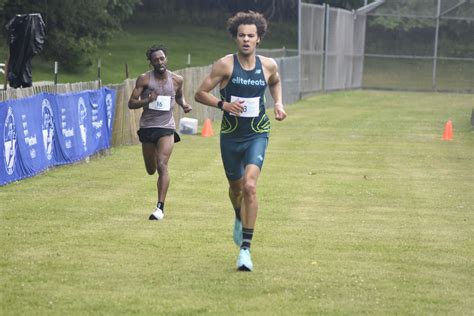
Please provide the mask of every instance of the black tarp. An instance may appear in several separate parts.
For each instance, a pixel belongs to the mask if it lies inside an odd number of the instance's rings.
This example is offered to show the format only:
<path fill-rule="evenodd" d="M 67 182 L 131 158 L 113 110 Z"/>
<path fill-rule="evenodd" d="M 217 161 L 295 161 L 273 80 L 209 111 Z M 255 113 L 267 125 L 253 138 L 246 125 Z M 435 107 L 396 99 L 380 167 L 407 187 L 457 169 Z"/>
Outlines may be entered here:
<path fill-rule="evenodd" d="M 6 26 L 8 34 L 8 41 L 10 50 L 10 54 L 8 64 L 8 80 L 12 88 L 24 87 L 28 87 L 32 86 L 32 80 L 31 61 L 34 56 L 40 53 L 43 47 L 45 34 L 45 25 L 40 14 L 22 14 L 17 16 L 10 20 Z"/>

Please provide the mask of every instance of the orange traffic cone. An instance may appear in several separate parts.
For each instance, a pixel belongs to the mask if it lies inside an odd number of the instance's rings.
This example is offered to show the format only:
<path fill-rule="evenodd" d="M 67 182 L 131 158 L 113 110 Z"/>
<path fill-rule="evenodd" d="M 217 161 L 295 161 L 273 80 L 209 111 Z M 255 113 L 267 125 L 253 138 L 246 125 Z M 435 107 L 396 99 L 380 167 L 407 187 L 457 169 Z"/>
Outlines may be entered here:
<path fill-rule="evenodd" d="M 452 140 L 453 136 L 453 129 L 451 120 L 448 120 L 445 126 L 445 129 L 443 135 L 443 140 Z"/>
<path fill-rule="evenodd" d="M 204 125 L 201 134 L 204 137 L 209 137 L 213 135 L 213 131 L 211 121 L 209 118 L 207 118 L 204 123 Z"/>

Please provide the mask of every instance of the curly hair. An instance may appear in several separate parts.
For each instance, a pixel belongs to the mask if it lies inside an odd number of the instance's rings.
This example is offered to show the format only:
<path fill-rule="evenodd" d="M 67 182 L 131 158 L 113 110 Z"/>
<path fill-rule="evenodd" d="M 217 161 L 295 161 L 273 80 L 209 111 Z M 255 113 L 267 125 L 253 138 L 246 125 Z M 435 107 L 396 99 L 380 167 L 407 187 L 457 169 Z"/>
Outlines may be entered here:
<path fill-rule="evenodd" d="M 164 54 L 166 57 L 167 53 L 167 49 L 165 46 L 158 44 L 151 46 L 146 52 L 146 56 L 147 58 L 151 63 L 151 56 L 154 52 L 159 51 L 161 50 Z"/>
<path fill-rule="evenodd" d="M 240 12 L 236 13 L 233 17 L 229 18 L 227 22 L 227 29 L 233 38 L 236 38 L 237 36 L 238 27 L 241 25 L 255 25 L 257 28 L 257 33 L 260 38 L 263 38 L 267 30 L 267 22 L 265 18 L 262 14 L 252 11 L 247 12 Z"/>

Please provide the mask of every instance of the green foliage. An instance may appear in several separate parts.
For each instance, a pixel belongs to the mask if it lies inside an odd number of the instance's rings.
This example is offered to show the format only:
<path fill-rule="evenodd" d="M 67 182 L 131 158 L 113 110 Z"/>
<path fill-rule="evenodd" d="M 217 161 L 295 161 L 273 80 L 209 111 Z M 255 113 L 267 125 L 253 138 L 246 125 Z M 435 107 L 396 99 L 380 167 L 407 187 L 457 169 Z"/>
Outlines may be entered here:
<path fill-rule="evenodd" d="M 94 39 L 89 36 L 76 39 L 74 35 L 70 33 L 59 32 L 57 33 L 53 33 L 49 38 L 50 40 L 55 42 L 54 51 L 50 51 L 53 49 L 50 45 L 45 51 L 45 55 L 59 61 L 60 67 L 73 72 L 78 72 L 85 67 L 91 66 L 93 61 L 93 54 L 96 50 L 97 46 Z"/>
<path fill-rule="evenodd" d="M 121 28 L 121 22 L 133 13 L 133 9 L 140 0 L 60 0 L 38 1 L 16 0 L 7 0 L 3 7 L 3 16 L 5 20 L 20 12 L 25 13 L 41 13 L 46 25 L 46 39 L 43 54 L 45 58 L 59 61 L 60 65 L 69 70 L 76 70 L 89 66 L 92 62 L 93 55 L 98 45 L 106 40 Z"/>
<path fill-rule="evenodd" d="M 134 12 L 135 8 L 138 4 L 142 4 L 140 0 L 109 0 L 106 8 L 108 13 L 111 18 L 112 16 L 116 23 L 123 21 L 130 17 Z"/>
<path fill-rule="evenodd" d="M 378 16 L 370 20 L 370 25 L 378 25 L 390 30 L 397 29 L 408 31 L 412 29 L 432 27 L 434 26 L 438 7 L 437 8 L 438 1 L 424 1 L 402 0 L 398 0 L 394 1 L 387 1 L 380 7 L 374 13 L 387 14 L 392 16 Z M 452 1 L 442 0 L 440 10 L 441 16 L 441 26 L 449 24 L 451 22 L 442 19 L 444 16 L 458 17 L 462 17 L 462 10 L 469 7 L 464 7 L 470 3 L 460 3 Z M 458 4 L 464 4 L 459 7 Z M 474 17 L 471 15 L 471 19 Z"/>
<path fill-rule="evenodd" d="M 391 30 L 399 30 L 408 31 L 414 29 L 420 29 L 430 27 L 431 29 L 434 25 L 434 21 L 431 19 L 425 19 L 407 18 L 401 17 L 381 16 L 377 16 L 370 20 L 370 26 L 380 26 L 384 29 Z"/>
<path fill-rule="evenodd" d="M 457 7 L 453 1 L 441 1 L 441 18 L 437 21 L 437 1 L 418 1 L 398 0 L 396 1 L 387 1 L 374 12 L 378 15 L 368 17 L 366 43 L 366 52 L 370 53 L 427 56 L 433 56 L 437 22 L 439 21 L 438 56 L 451 57 L 474 58 L 474 14 L 463 20 L 462 11 L 469 8 L 469 1 Z"/>
<path fill-rule="evenodd" d="M 298 11 L 298 0 L 262 0 L 256 1 L 254 0 L 246 1 L 211 0 L 205 1 L 181 0 L 163 0 L 159 1 L 151 0 L 142 0 L 143 5 L 138 11 L 143 12 L 149 17 L 155 17 L 159 21 L 167 20 L 170 23 L 184 23 L 188 24 L 193 23 L 210 25 L 218 27 L 222 27 L 223 23 L 234 13 L 240 11 L 256 11 L 262 13 L 269 21 L 280 22 L 292 22 L 297 19 Z"/>

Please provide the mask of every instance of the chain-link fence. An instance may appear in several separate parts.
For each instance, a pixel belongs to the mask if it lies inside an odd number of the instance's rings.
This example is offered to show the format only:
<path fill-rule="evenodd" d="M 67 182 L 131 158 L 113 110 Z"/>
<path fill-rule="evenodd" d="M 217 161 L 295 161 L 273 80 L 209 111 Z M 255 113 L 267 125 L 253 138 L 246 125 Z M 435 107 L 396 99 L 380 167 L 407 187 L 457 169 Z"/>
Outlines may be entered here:
<path fill-rule="evenodd" d="M 299 37 L 300 63 L 300 91 L 302 95 L 329 90 L 360 88 L 374 88 L 404 90 L 424 90 L 466 92 L 474 92 L 474 0 L 377 0 L 360 9 L 352 11 L 333 8 L 328 5 L 317 5 L 301 2 L 300 7 Z"/>
<path fill-rule="evenodd" d="M 364 74 L 364 88 L 400 89 L 405 90 L 430 90 L 441 91 L 474 92 L 474 1 L 464 0 L 389 0 L 368 14 L 365 51 Z"/>
<path fill-rule="evenodd" d="M 300 4 L 299 35 L 300 67 L 300 89 L 302 94 L 306 94 L 316 92 L 323 90 L 323 75 L 325 39 L 325 16 L 326 14 L 324 6 L 302 3 Z"/>
<path fill-rule="evenodd" d="M 325 90 L 332 90 L 358 88 L 362 87 L 362 74 L 364 47 L 365 21 L 366 16 L 357 14 L 354 10 L 353 12 L 345 10 L 327 7 L 327 16 L 326 25 L 327 35 L 326 66 L 325 70 L 324 83 Z"/>
<path fill-rule="evenodd" d="M 362 87 L 362 79 L 364 55 L 364 47 L 366 16 L 355 11 L 349 11 L 331 7 L 327 5 L 317 5 L 305 3 L 300 3 L 300 10 L 299 34 L 300 34 L 299 44 L 301 63 L 300 67 L 301 77 L 301 91 L 303 95 L 320 91 L 358 88 Z"/>

